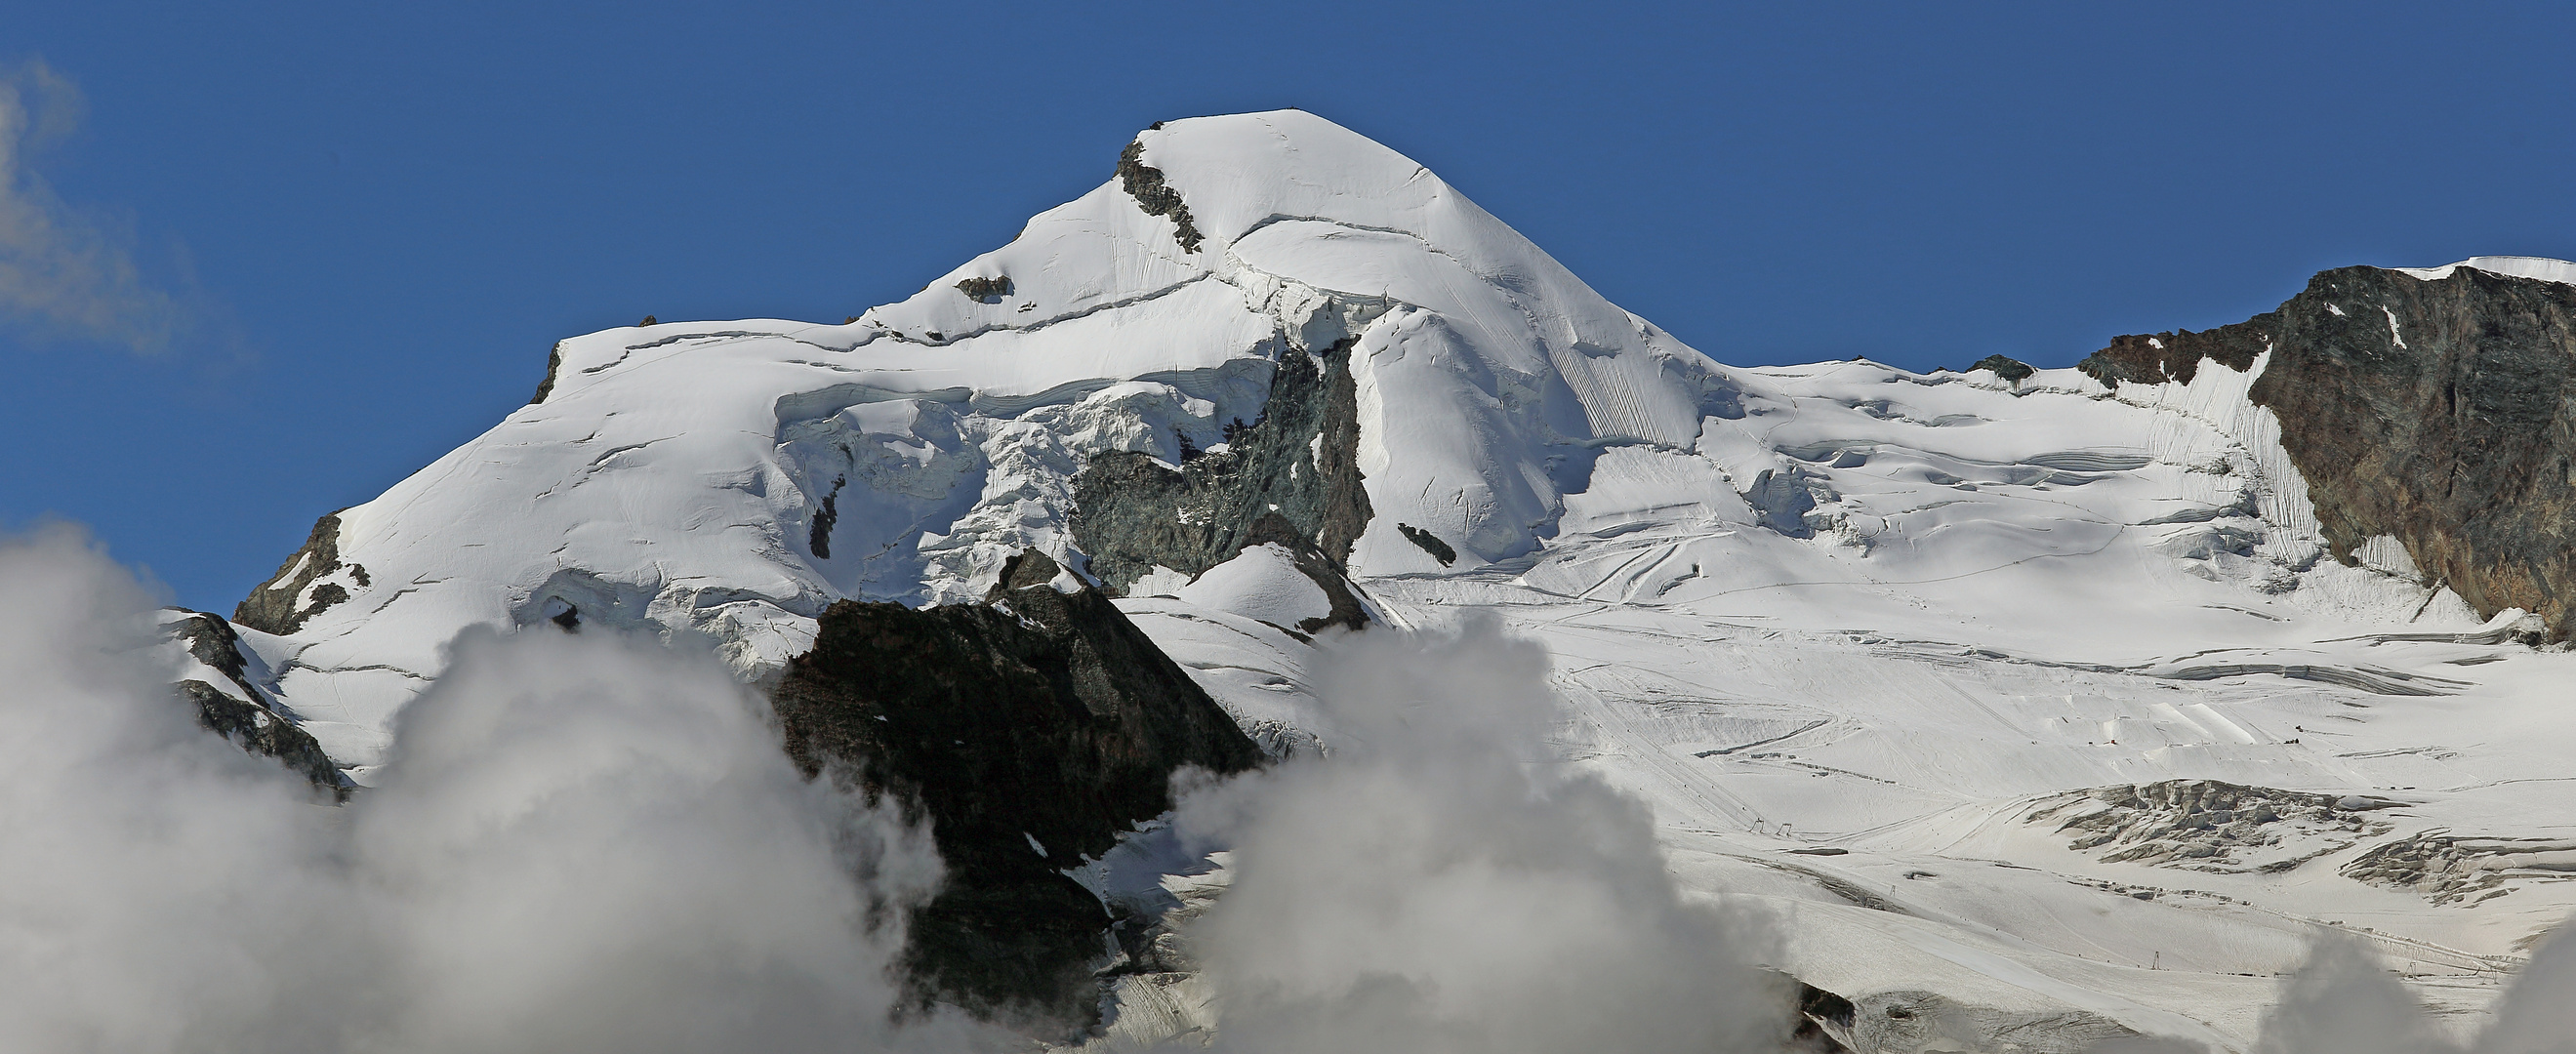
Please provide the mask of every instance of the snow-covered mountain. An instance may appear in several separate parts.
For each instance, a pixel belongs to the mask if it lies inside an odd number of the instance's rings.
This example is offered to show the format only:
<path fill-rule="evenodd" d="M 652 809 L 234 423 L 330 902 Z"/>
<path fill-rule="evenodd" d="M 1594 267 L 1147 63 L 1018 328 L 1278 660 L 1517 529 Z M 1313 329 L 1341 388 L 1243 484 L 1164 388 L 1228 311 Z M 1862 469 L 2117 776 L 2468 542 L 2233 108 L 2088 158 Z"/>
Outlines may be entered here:
<path fill-rule="evenodd" d="M 2343 926 L 2381 945 L 2437 1004 L 2466 1012 L 2576 900 L 2576 810 L 2560 792 L 2576 731 L 2561 702 L 2576 659 L 2529 645 L 2566 626 L 2547 563 L 2507 588 L 2498 558 L 2563 537 L 2564 441 L 2512 455 L 2562 478 L 2443 507 L 2410 482 L 2485 466 L 2480 410 L 2449 387 L 2458 428 L 2373 462 L 2357 406 L 2397 420 L 2480 362 L 2478 314 L 2499 297 L 2529 308 L 2518 346 L 2567 339 L 2570 264 L 2480 259 L 2433 270 L 2332 272 L 2254 328 L 2125 338 L 2079 371 L 1992 360 L 1966 372 L 1914 373 L 1861 360 L 1762 370 L 1727 367 L 1627 313 L 1411 159 L 1310 114 L 1290 111 L 1168 122 L 1138 135 L 1107 182 L 904 300 L 835 326 L 773 320 L 646 324 L 563 340 L 536 401 L 370 502 L 332 514 L 234 616 L 248 693 L 294 721 L 362 786 L 383 760 L 397 712 L 442 673 L 444 645 L 471 625 L 613 627 L 708 639 L 746 682 L 774 684 L 839 599 L 951 604 L 986 597 L 1011 558 L 1032 547 L 1097 587 L 1274 753 L 1336 737 L 1311 698 L 1314 635 L 1338 624 L 1438 625 L 1483 612 L 1554 651 L 1560 757 L 1651 802 L 1671 865 L 1690 890 L 1767 905 L 1788 941 L 1777 966 L 1825 994 L 1827 1032 L 1858 1049 L 1915 1050 L 1905 1023 L 1941 1007 L 2030 1048 L 2133 1029 L 2239 1048 L 2315 926 Z M 1188 983 L 1121 980 L 1134 1036 L 1206 1022 Z M 2430 348 L 2397 397 L 2347 352 L 2367 337 L 2371 363 Z M 2535 509 L 2504 542 L 2482 531 L 2498 509 Z M 2514 389 L 2529 409 L 2563 368 Z"/>

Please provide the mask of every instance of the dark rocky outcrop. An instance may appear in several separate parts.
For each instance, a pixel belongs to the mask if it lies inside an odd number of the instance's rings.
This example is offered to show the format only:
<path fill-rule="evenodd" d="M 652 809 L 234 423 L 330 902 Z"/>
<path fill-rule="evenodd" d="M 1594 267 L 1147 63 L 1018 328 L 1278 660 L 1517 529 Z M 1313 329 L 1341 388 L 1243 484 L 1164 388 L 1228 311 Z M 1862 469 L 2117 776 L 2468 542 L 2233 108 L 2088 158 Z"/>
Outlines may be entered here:
<path fill-rule="evenodd" d="M 1002 298 L 1012 295 L 1014 289 L 1011 279 L 1006 276 L 992 277 L 972 277 L 959 281 L 955 286 L 969 299 L 986 303 L 999 303 Z"/>
<path fill-rule="evenodd" d="M 1177 225 L 1176 240 L 1185 252 L 1196 253 L 1203 238 L 1179 192 L 1169 186 L 1161 170 L 1142 164 L 1143 145 L 1140 140 L 1131 142 L 1123 152 L 1115 173 L 1125 191 L 1135 198 L 1146 214 L 1171 217 Z"/>
<path fill-rule="evenodd" d="M 2113 338 L 2110 345 L 2079 362 L 2076 369 L 2115 389 L 2121 383 L 2159 384 L 2169 382 L 2190 383 L 2204 358 L 2241 373 L 2250 368 L 2257 357 L 2270 347 L 2273 314 L 2265 314 L 2246 322 L 2198 333 L 2186 330 L 2148 335 L 2126 335 Z"/>
<path fill-rule="evenodd" d="M 186 644 L 192 657 L 219 672 L 253 698 L 261 698 L 261 693 L 247 677 L 248 664 L 240 649 L 238 636 L 231 624 L 212 614 L 181 609 L 166 609 L 179 612 L 183 617 L 161 627 L 174 638 Z"/>
<path fill-rule="evenodd" d="M 2461 267 L 2437 281 L 2368 266 L 2324 271 L 2276 311 L 2218 330 L 2121 337 L 2078 367 L 2106 384 L 2188 381 L 2205 359 L 2242 372 L 2267 348 L 2273 353 L 2250 395 L 2281 420 L 2284 447 L 2305 480 L 2333 554 L 2348 565 L 2366 539 L 2387 534 L 2402 543 L 2428 583 L 2448 585 L 2484 617 L 2516 606 L 2542 615 L 2554 640 L 2576 633 L 2576 444 L 2576 287 Z"/>
<path fill-rule="evenodd" d="M 303 777 L 334 801 L 346 801 L 349 791 L 340 778 L 339 769 L 311 736 L 267 703 L 268 696 L 247 676 L 247 663 L 239 649 L 239 637 L 228 622 L 209 613 L 183 611 L 184 617 L 162 628 L 184 644 L 195 659 L 220 673 L 247 698 L 238 698 L 203 680 L 182 680 L 176 686 L 182 698 L 195 708 L 199 724 L 254 754 L 274 758 Z"/>
<path fill-rule="evenodd" d="M 825 494 L 809 524 L 808 537 L 809 550 L 819 559 L 830 559 L 830 536 L 838 520 L 837 496 L 846 484 L 846 475 L 836 475 L 829 491 Z"/>
<path fill-rule="evenodd" d="M 557 382 L 562 361 L 561 342 L 557 342 L 550 351 L 545 375 L 528 404 L 535 405 L 542 403 L 551 393 Z"/>
<path fill-rule="evenodd" d="M 1430 531 L 1399 522 L 1398 527 L 1400 534 L 1445 567 L 1454 564 L 1457 557 L 1454 549 Z"/>
<path fill-rule="evenodd" d="M 338 769 L 310 734 L 260 705 L 235 698 L 206 682 L 188 679 L 177 684 L 182 697 L 196 709 L 198 724 L 253 754 L 274 758 L 310 782 L 316 791 L 335 803 L 346 801 L 350 789 L 341 784 Z"/>
<path fill-rule="evenodd" d="M 1342 569 L 1373 514 L 1357 463 L 1358 435 L 1356 385 L 1348 366 L 1355 339 L 1344 339 L 1317 355 L 1284 351 L 1259 422 L 1227 431 L 1228 447 L 1189 460 L 1175 471 L 1143 453 L 1117 452 L 1094 457 L 1074 479 L 1076 508 L 1067 521 L 1077 544 L 1088 556 L 1089 572 L 1121 592 L 1157 565 L 1196 576 L 1250 546 L 1277 540 L 1299 555 L 1301 569 L 1320 561 L 1309 573 L 1330 596 L 1348 592 Z"/>
<path fill-rule="evenodd" d="M 313 616 L 350 598 L 345 586 L 325 582 L 306 596 L 307 587 L 344 567 L 337 547 L 340 522 L 336 511 L 319 518 L 304 544 L 282 564 L 273 577 L 253 590 L 235 609 L 232 622 L 263 632 L 280 635 L 292 634 Z M 363 565 L 348 564 L 353 579 L 363 586 L 369 582 Z"/>
<path fill-rule="evenodd" d="M 1112 920 L 1100 900 L 1058 872 L 1111 849 L 1120 833 L 1171 808 L 1169 777 L 1185 765 L 1228 774 L 1258 765 L 1262 754 L 1219 707 L 1096 588 L 1061 593 L 1050 583 L 1070 575 L 1032 549 L 1011 561 L 984 603 L 916 609 L 893 603 L 836 602 L 821 618 L 814 650 L 793 660 L 772 693 L 790 755 L 809 776 L 823 773 L 888 796 L 928 823 L 949 872 L 940 894 L 912 913 L 905 964 L 915 1000 L 954 1003 L 983 1014 L 1073 1028 L 1087 1027 L 1097 1016 L 1098 983 L 1090 974 Z"/>
<path fill-rule="evenodd" d="M 1969 370 L 1989 370 L 2005 381 L 2016 384 L 2034 374 L 2036 369 L 2028 364 L 2000 354 L 1993 354 L 1972 364 Z"/>

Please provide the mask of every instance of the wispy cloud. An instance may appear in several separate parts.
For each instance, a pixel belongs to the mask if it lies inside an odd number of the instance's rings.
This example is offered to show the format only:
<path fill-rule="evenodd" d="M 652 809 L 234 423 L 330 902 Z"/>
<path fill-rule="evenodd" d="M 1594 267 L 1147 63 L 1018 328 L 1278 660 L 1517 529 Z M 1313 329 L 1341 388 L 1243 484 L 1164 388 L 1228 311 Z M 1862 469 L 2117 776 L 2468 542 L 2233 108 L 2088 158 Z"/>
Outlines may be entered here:
<path fill-rule="evenodd" d="M 107 343 L 148 355 L 168 350 L 190 325 L 192 295 L 183 284 L 178 292 L 153 281 L 137 266 L 130 223 L 110 213 L 77 207 L 63 200 L 34 168 L 33 160 L 72 133 L 86 115 L 86 103 L 76 85 L 40 59 L 0 67 L 0 319 L 35 335 Z"/>

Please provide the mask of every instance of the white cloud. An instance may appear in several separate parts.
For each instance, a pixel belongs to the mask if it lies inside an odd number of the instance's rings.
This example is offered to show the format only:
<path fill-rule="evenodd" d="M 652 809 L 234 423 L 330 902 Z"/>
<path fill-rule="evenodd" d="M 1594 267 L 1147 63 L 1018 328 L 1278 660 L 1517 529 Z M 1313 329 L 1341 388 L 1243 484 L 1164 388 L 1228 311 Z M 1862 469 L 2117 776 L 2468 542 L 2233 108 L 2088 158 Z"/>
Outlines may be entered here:
<path fill-rule="evenodd" d="M 795 774 L 760 706 L 711 659 L 601 634 L 474 635 L 458 642 L 451 674 L 409 709 L 385 784 L 338 808 L 314 804 L 301 778 L 201 731 L 142 646 L 153 638 L 150 597 L 75 530 L 59 528 L 0 542 L 0 978 L 0 1050 L 94 1052 L 866 1051 L 967 1049 L 980 1033 L 949 1017 L 891 1024 L 900 905 L 927 893 L 939 866 L 922 833 Z"/>
<path fill-rule="evenodd" d="M 2544 941 L 2498 1000 L 2490 1019 L 2465 1046 L 2449 1041 L 2433 1019 L 2358 937 L 2325 934 L 2314 943 L 2309 960 L 2285 988 L 2281 1000 L 2262 1018 L 2255 1054 L 2576 1054 L 2576 938 L 2563 927 Z"/>
<path fill-rule="evenodd" d="M 1177 822 L 1186 835 L 1233 849 L 1234 883 L 1192 935 L 1221 996 L 1220 1049 L 1268 1053 L 1405 1054 L 1780 1049 L 1788 995 L 1748 964 L 1765 944 L 1761 928 L 1743 915 L 1683 897 L 1666 870 L 1647 806 L 1592 777 L 1544 764 L 1543 734 L 1558 711 L 1546 688 L 1546 653 L 1480 622 L 1454 634 L 1409 635 L 1379 630 L 1343 639 L 1333 650 L 1320 694 L 1338 736 L 1336 753 L 1188 793 Z"/>
<path fill-rule="evenodd" d="M 100 341 L 147 354 L 167 350 L 187 327 L 192 315 L 188 298 L 148 280 L 136 263 L 128 224 L 64 202 L 32 165 L 32 158 L 73 131 L 86 113 L 78 87 L 39 59 L 0 69 L 0 315 L 40 335 Z"/>
<path fill-rule="evenodd" d="M 450 674 L 406 712 L 385 783 L 339 808 L 315 804 L 300 777 L 199 730 L 152 653 L 154 599 L 73 527 L 0 540 L 0 979 L 0 1050 L 99 1052 L 902 1051 L 997 1049 L 1016 1042 L 948 1016 L 893 1024 L 899 909 L 935 885 L 939 865 L 922 832 L 793 773 L 760 706 L 714 660 L 604 634 L 472 634 L 456 643 Z M 1338 750 L 1185 794 L 1177 827 L 1234 853 L 1234 886 L 1190 935 L 1221 1002 L 1220 1052 L 1411 1054 L 1778 1049 L 1787 994 L 1753 967 L 1770 945 L 1760 921 L 1682 894 L 1666 872 L 1644 804 L 1548 760 L 1543 738 L 1557 715 L 1540 649 L 1479 624 L 1449 635 L 1372 631 L 1338 641 L 1320 691 Z M 2545 942 L 2473 1041 L 2454 1045 L 2354 938 L 2323 941 L 2263 1024 L 2256 1054 L 2576 1054 L 2576 938 Z M 2118 1050 L 2187 1050 L 2147 1039 Z"/>

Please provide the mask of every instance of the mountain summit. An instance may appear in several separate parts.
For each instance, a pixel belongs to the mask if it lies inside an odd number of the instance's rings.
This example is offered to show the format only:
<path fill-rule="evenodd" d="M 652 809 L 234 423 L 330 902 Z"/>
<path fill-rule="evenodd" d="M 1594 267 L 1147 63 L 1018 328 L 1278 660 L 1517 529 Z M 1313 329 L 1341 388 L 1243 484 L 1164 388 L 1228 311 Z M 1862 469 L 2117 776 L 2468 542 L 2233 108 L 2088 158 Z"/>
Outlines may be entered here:
<path fill-rule="evenodd" d="M 1032 219 L 1018 239 L 955 270 L 913 297 L 836 326 L 757 320 L 618 328 L 559 343 L 539 399 L 374 501 L 333 514 L 236 613 L 242 626 L 296 639 L 281 688 L 332 752 L 364 773 L 381 751 L 390 717 L 439 670 L 438 646 L 467 625 L 558 621 L 711 637 L 747 678 L 765 678 L 812 642 L 813 620 L 836 598 L 945 602 L 981 597 L 1007 559 L 1032 546 L 1123 591 L 1158 569 L 1191 577 L 1231 558 L 1273 505 L 1296 534 L 1357 575 L 1459 571 L 1527 554 L 1549 534 L 1602 449 L 1625 445 L 1759 457 L 1742 431 L 1706 423 L 1745 415 L 1746 381 L 1608 301 L 1411 159 L 1308 113 L 1279 112 L 1170 122 L 1140 134 L 1099 189 Z M 1223 507 L 1213 538 L 1138 530 L 1132 508 L 1077 517 L 1083 484 L 1154 505 L 1165 520 Z M 1117 473 L 1082 474 L 1111 454 L 1133 455 Z"/>
<path fill-rule="evenodd" d="M 1283 111 L 1165 122 L 1123 146 L 1105 182 L 911 296 L 837 326 L 773 320 L 647 323 L 562 340 L 535 401 L 370 502 L 330 514 L 225 626 L 191 619 L 208 691 L 286 719 L 357 786 L 374 780 L 405 704 L 442 674 L 446 645 L 466 628 L 636 632 L 703 643 L 776 700 L 809 773 L 834 749 L 880 753 L 879 785 L 952 811 L 963 893 L 923 922 L 956 957 L 928 968 L 942 998 L 1001 994 L 1111 1009 L 1102 1027 L 1144 1044 L 1217 1023 L 1196 978 L 1141 942 L 1103 968 L 1096 851 L 1170 803 L 1162 782 L 1182 764 L 1230 771 L 1345 741 L 1313 693 L 1333 633 L 1447 624 L 1477 612 L 1549 647 L 1564 712 L 1544 761 L 1595 775 L 1649 805 L 1679 881 L 1783 919 L 1776 964 L 1806 985 L 1809 1028 L 1849 1050 L 1911 1050 L 1951 1032 L 2048 1051 L 2144 1031 L 2240 1049 L 2316 925 L 2364 917 L 2411 972 L 2465 978 L 2433 999 L 2488 985 L 2576 902 L 2554 828 L 2576 820 L 2550 791 L 2576 741 L 2553 694 L 2576 669 L 2545 641 L 2566 636 L 2571 264 L 2482 258 L 2442 268 L 2329 270 L 2276 312 L 2219 330 L 2120 337 L 2077 369 L 2039 369 L 2001 357 L 1925 375 L 1862 360 L 1754 370 L 1724 366 L 1617 307 L 1418 163 L 1317 116 Z M 1043 939 L 1018 942 L 993 919 L 1043 917 Z M 1168 919 L 1117 920 L 1139 942 Z"/>

